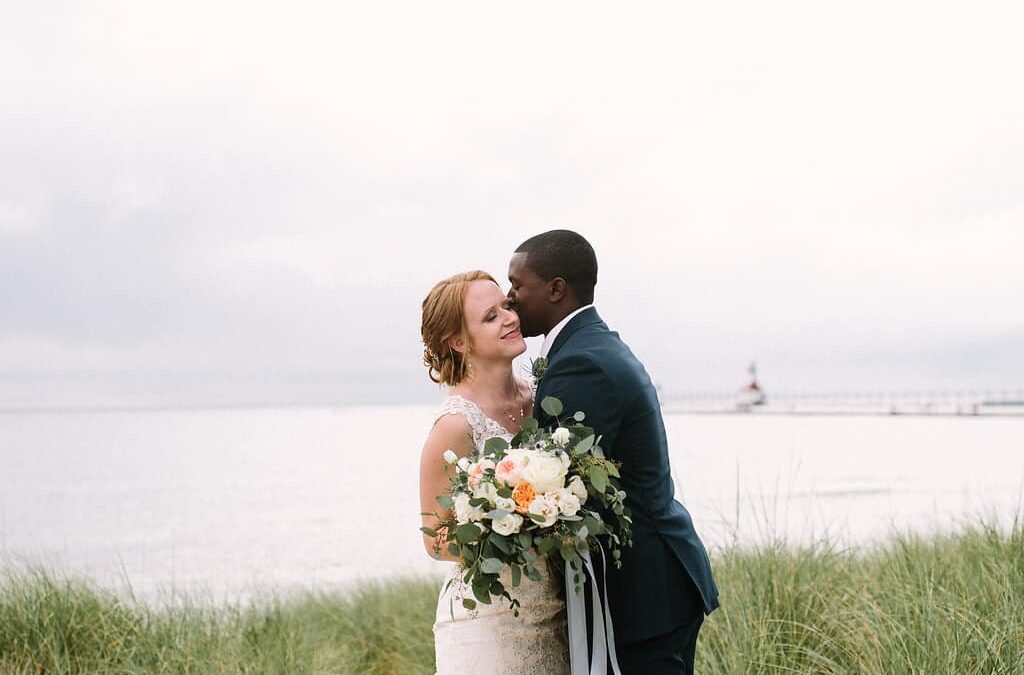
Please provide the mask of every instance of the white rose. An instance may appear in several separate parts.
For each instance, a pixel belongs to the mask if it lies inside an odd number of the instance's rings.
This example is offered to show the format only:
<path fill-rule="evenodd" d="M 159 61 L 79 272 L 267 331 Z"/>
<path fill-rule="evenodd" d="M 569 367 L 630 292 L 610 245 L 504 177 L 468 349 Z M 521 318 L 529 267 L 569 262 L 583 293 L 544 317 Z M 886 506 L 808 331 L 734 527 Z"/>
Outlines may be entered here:
<path fill-rule="evenodd" d="M 532 484 L 537 493 L 545 493 L 564 487 L 564 478 L 567 473 L 567 469 L 559 458 L 539 453 L 535 453 L 522 471 L 522 479 Z"/>
<path fill-rule="evenodd" d="M 505 498 L 500 496 L 495 499 L 495 504 L 497 509 L 505 510 L 511 512 L 515 511 L 516 504 L 514 500 L 510 498 Z"/>
<path fill-rule="evenodd" d="M 463 493 L 459 493 L 454 500 L 454 509 L 457 522 L 461 525 L 471 521 L 478 521 L 482 519 L 484 515 L 483 509 L 470 506 L 470 495 Z"/>
<path fill-rule="evenodd" d="M 564 446 L 569 442 L 571 434 L 567 428 L 561 427 L 556 428 L 552 434 L 552 441 L 560 446 Z"/>
<path fill-rule="evenodd" d="M 498 499 L 497 488 L 489 481 L 481 481 L 474 490 L 473 497 L 476 498 L 484 498 L 493 504 Z"/>
<path fill-rule="evenodd" d="M 552 493 L 552 499 L 558 505 L 559 509 L 563 515 L 571 517 L 576 515 L 582 505 L 577 497 L 571 490 L 563 488 Z"/>
<path fill-rule="evenodd" d="M 443 457 L 444 461 L 448 464 L 454 464 L 458 461 L 458 457 L 454 451 L 449 449 L 444 452 Z"/>
<path fill-rule="evenodd" d="M 559 513 L 559 507 L 554 501 L 543 496 L 537 496 L 529 505 L 528 512 L 533 515 L 540 516 L 543 520 L 535 522 L 542 528 L 547 528 L 554 524 L 557 520 Z"/>
<path fill-rule="evenodd" d="M 457 464 L 458 468 L 464 472 L 468 472 L 470 467 L 472 463 L 468 457 L 463 457 L 457 460 Z"/>
<path fill-rule="evenodd" d="M 575 476 L 569 481 L 568 488 L 581 504 L 585 503 L 588 495 L 586 487 L 582 480 L 579 476 Z"/>
<path fill-rule="evenodd" d="M 513 534 L 518 533 L 523 523 L 523 517 L 515 513 L 510 513 L 500 518 L 492 521 L 492 528 L 494 532 L 500 535 L 507 536 Z"/>
<path fill-rule="evenodd" d="M 571 463 L 570 457 L 568 453 L 563 451 L 563 452 L 558 453 L 558 457 L 562 464 L 567 471 Z"/>

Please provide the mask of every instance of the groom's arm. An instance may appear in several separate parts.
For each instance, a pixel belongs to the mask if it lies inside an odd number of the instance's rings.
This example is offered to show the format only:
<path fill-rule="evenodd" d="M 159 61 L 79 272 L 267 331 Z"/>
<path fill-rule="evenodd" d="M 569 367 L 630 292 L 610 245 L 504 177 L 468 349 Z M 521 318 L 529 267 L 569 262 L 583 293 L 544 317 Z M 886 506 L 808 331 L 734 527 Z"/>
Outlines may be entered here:
<path fill-rule="evenodd" d="M 596 434 L 603 437 L 600 445 L 607 451 L 614 446 L 619 430 L 623 414 L 618 388 L 598 362 L 586 355 L 576 353 L 559 358 L 544 374 L 538 389 L 538 404 L 547 396 L 558 398 L 564 406 L 564 411 L 559 417 L 565 422 L 570 420 L 576 411 L 583 411 L 586 415 L 584 424 L 595 429 Z M 541 410 L 539 421 L 542 427 L 555 426 L 556 420 Z"/>

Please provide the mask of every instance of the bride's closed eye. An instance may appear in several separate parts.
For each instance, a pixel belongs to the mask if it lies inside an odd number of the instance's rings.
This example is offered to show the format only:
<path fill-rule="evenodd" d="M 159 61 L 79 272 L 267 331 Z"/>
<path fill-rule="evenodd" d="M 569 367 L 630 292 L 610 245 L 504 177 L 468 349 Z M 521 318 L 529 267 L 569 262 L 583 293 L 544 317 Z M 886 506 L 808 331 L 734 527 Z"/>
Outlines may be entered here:
<path fill-rule="evenodd" d="M 502 303 L 503 309 L 508 310 L 515 311 L 515 304 L 512 300 L 507 300 Z M 484 318 L 484 322 L 490 322 L 494 320 L 497 316 L 496 312 L 491 311 L 486 314 Z"/>

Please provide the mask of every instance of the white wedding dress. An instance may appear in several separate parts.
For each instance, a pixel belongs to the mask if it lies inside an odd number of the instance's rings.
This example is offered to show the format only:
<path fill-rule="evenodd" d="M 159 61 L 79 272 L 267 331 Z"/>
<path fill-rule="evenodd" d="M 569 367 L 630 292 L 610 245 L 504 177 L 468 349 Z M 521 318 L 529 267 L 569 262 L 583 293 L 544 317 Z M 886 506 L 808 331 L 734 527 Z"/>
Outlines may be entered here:
<path fill-rule="evenodd" d="M 437 675 L 569 675 L 569 659 L 566 612 L 561 578 L 549 578 L 545 564 L 538 567 L 545 579 L 535 583 L 524 576 L 518 588 L 512 589 L 508 571 L 502 573 L 502 583 L 520 603 L 519 616 L 515 617 L 504 597 L 493 597 L 490 605 L 478 603 L 475 610 L 466 610 L 461 603 L 464 597 L 473 598 L 472 590 L 461 580 L 462 568 L 453 563 L 439 598 L 434 626 Z M 488 416 L 474 402 L 459 396 L 451 396 L 444 403 L 438 419 L 449 414 L 462 414 L 471 427 L 475 447 L 481 448 L 487 439 L 498 436 L 510 441 L 513 435 Z M 445 590 L 450 579 L 452 584 Z"/>

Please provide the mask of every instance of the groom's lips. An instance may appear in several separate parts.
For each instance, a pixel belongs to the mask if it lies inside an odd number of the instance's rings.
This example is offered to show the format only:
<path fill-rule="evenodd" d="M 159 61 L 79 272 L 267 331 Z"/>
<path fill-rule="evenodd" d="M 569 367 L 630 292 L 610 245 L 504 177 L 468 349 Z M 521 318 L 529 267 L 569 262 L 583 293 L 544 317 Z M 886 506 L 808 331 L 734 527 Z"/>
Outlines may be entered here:
<path fill-rule="evenodd" d="M 521 336 L 521 332 L 518 328 L 514 330 L 501 337 L 500 339 L 504 340 L 512 337 Z"/>

